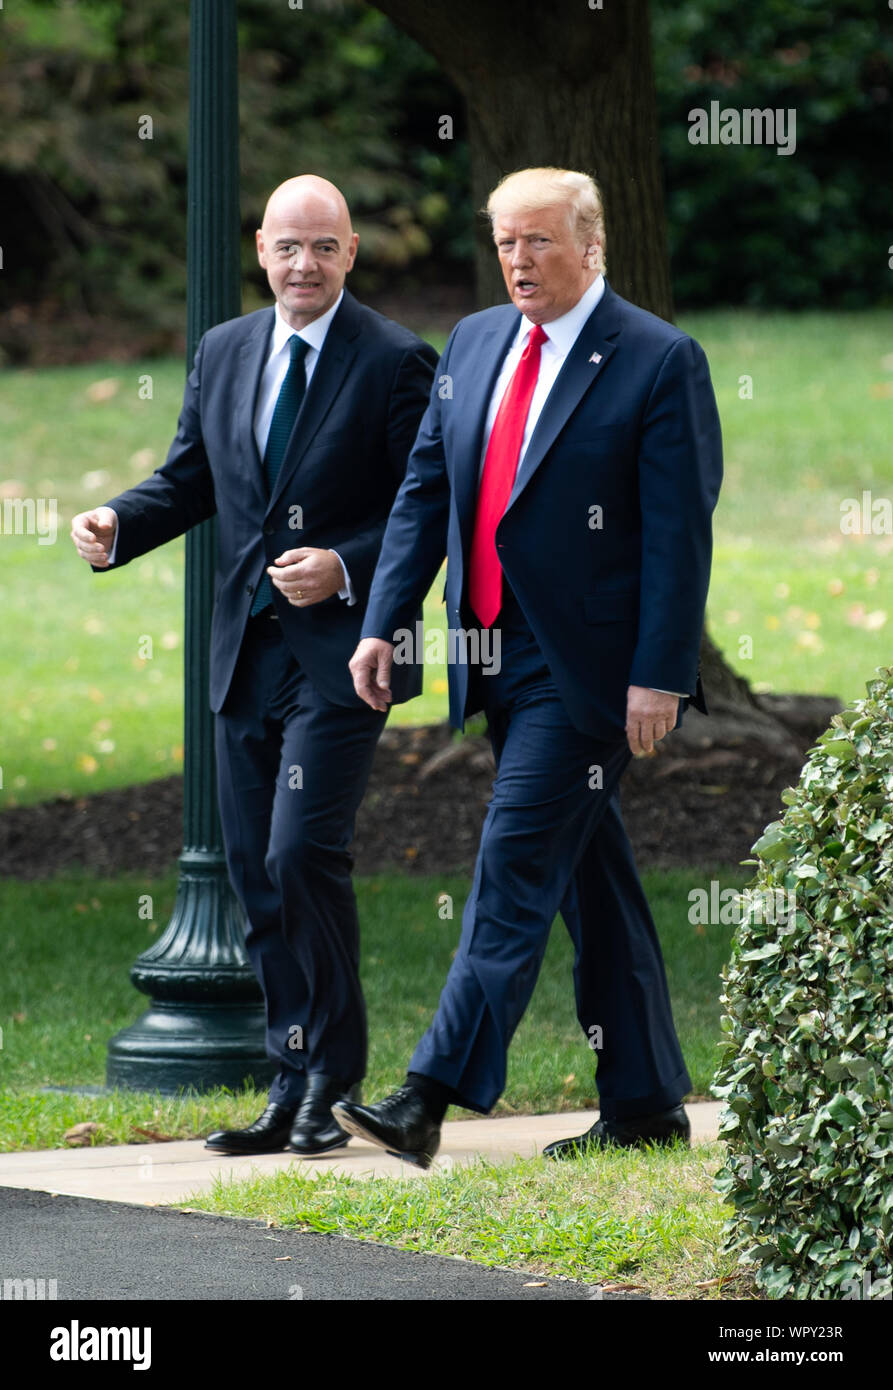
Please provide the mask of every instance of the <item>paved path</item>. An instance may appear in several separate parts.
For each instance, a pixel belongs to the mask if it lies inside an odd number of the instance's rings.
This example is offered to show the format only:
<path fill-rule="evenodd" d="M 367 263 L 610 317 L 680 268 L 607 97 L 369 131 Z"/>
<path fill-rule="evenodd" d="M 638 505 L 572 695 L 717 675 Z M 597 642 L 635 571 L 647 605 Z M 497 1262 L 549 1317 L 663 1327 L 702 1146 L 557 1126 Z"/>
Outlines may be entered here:
<path fill-rule="evenodd" d="M 426 1173 L 361 1140 L 352 1139 L 347 1147 L 326 1158 L 305 1160 L 283 1153 L 244 1158 L 216 1156 L 206 1151 L 202 1140 L 8 1153 L 0 1153 L 0 1188 L 16 1188 L 150 1206 L 187 1203 L 191 1194 L 209 1190 L 218 1174 L 239 1179 L 298 1166 L 303 1173 L 338 1172 L 365 1179 L 385 1175 L 423 1181 Z M 586 1112 L 446 1122 L 436 1163 L 440 1168 L 471 1163 L 479 1156 L 493 1162 L 505 1161 L 516 1155 L 534 1156 L 552 1139 L 585 1132 L 596 1118 L 592 1110 Z M 688 1104 L 694 1143 L 716 1139 L 720 1102 Z"/>
<path fill-rule="evenodd" d="M 125 1205 L 7 1188 L 0 1191 L 0 1315 L 12 1316 L 11 1293 L 2 1282 L 8 1279 L 44 1280 L 34 1287 L 47 1296 L 81 1305 L 85 1300 L 277 1300 L 285 1304 L 299 1300 L 583 1300 L 613 1296 L 575 1282 L 486 1268 L 462 1260 L 397 1251 L 381 1245 L 340 1237 L 267 1229 L 263 1223 Z M 74 1312 L 86 1324 L 92 1317 L 80 1306 Z"/>
<path fill-rule="evenodd" d="M 610 1293 L 573 1281 L 481 1267 L 468 1261 L 412 1253 L 349 1238 L 270 1229 L 263 1223 L 182 1210 L 192 1194 L 208 1190 L 218 1174 L 241 1178 L 297 1166 L 303 1173 L 339 1172 L 366 1179 L 385 1174 L 423 1182 L 426 1174 L 356 1139 L 332 1158 L 307 1161 L 282 1153 L 248 1159 L 224 1158 L 207 1153 L 201 1140 L 0 1154 L 0 1296 L 4 1302 L 27 1295 L 5 1281 L 43 1280 L 44 1296 L 64 1300 L 232 1300 L 443 1301 L 641 1299 L 644 1295 L 620 1291 Z M 496 1162 L 537 1154 L 553 1138 L 586 1131 L 594 1120 L 594 1112 L 446 1122 L 437 1166 L 473 1163 L 478 1156 Z M 695 1143 L 715 1139 L 720 1107 L 716 1102 L 688 1106 Z"/>

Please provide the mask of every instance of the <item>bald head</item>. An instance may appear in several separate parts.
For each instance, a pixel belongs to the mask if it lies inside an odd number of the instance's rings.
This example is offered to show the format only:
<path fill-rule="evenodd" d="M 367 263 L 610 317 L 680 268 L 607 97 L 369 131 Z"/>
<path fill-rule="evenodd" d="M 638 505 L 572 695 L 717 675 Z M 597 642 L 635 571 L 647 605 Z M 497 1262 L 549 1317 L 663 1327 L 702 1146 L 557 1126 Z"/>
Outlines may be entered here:
<path fill-rule="evenodd" d="M 261 229 L 265 229 L 272 223 L 293 217 L 300 219 L 303 213 L 311 210 L 339 222 L 348 237 L 352 231 L 349 209 L 342 193 L 333 183 L 319 176 L 308 174 L 290 178 L 278 186 L 269 197 L 265 209 Z"/>
<path fill-rule="evenodd" d="M 299 329 L 328 311 L 337 300 L 356 255 L 358 236 L 353 232 L 347 203 L 339 189 L 329 181 L 316 175 L 302 175 L 287 180 L 274 190 L 267 202 L 261 227 L 256 234 L 258 257 L 278 302 L 281 314 L 292 327 Z"/>

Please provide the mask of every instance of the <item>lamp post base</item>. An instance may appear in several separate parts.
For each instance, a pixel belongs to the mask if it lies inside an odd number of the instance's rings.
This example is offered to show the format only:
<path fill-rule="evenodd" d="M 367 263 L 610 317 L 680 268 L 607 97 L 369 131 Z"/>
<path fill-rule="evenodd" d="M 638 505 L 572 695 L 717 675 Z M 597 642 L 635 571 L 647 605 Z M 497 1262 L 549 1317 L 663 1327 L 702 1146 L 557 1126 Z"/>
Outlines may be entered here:
<path fill-rule="evenodd" d="M 108 1087 L 173 1094 L 185 1090 L 202 1092 L 222 1086 L 236 1091 L 250 1083 L 262 1090 L 267 1089 L 276 1072 L 263 1050 L 263 1007 L 212 1003 L 184 1005 L 154 1001 L 145 1015 L 113 1037 L 108 1044 L 106 1080 Z"/>

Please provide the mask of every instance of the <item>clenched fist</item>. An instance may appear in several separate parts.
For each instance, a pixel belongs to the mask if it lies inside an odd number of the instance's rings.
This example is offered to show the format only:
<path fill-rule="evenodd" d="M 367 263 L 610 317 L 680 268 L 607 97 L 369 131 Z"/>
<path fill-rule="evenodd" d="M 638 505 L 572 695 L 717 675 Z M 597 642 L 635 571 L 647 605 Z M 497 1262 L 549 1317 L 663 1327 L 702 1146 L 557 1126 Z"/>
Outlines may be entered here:
<path fill-rule="evenodd" d="M 333 550 L 302 547 L 283 552 L 267 570 L 271 582 L 284 596 L 293 607 L 305 607 L 318 603 L 339 592 L 344 585 L 344 575 L 340 560 Z"/>
<path fill-rule="evenodd" d="M 654 745 L 675 727 L 679 702 L 677 697 L 669 693 L 633 685 L 629 685 L 627 695 L 626 731 L 628 744 L 633 755 L 637 757 L 654 755 Z"/>
<path fill-rule="evenodd" d="M 107 507 L 99 507 L 90 511 L 76 515 L 72 521 L 70 534 L 80 557 L 92 565 L 100 568 L 107 567 L 117 531 L 117 518 L 115 512 Z"/>

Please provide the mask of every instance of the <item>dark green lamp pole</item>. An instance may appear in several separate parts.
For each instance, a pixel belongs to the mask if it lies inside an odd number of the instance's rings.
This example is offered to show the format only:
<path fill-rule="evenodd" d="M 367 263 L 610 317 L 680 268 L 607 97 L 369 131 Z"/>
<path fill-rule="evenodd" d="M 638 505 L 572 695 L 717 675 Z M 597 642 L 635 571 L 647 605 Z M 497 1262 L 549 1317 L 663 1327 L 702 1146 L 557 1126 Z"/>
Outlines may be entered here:
<path fill-rule="evenodd" d="M 160 939 L 137 959 L 131 971 L 132 982 L 152 999 L 150 1008 L 136 1023 L 110 1039 L 106 1078 L 109 1086 L 172 1093 L 184 1086 L 200 1090 L 222 1085 L 235 1088 L 250 1078 L 265 1088 L 273 1072 L 264 1052 L 261 995 L 244 947 L 241 911 L 228 881 L 218 818 L 212 717 L 208 704 L 208 660 L 216 545 L 216 519 L 193 529 L 186 538 L 184 841 L 177 898 L 171 920 Z M 238 93 L 236 0 L 192 0 L 190 22 L 190 91 L 188 173 L 188 369 L 203 331 L 241 312 L 238 177 Z"/>

